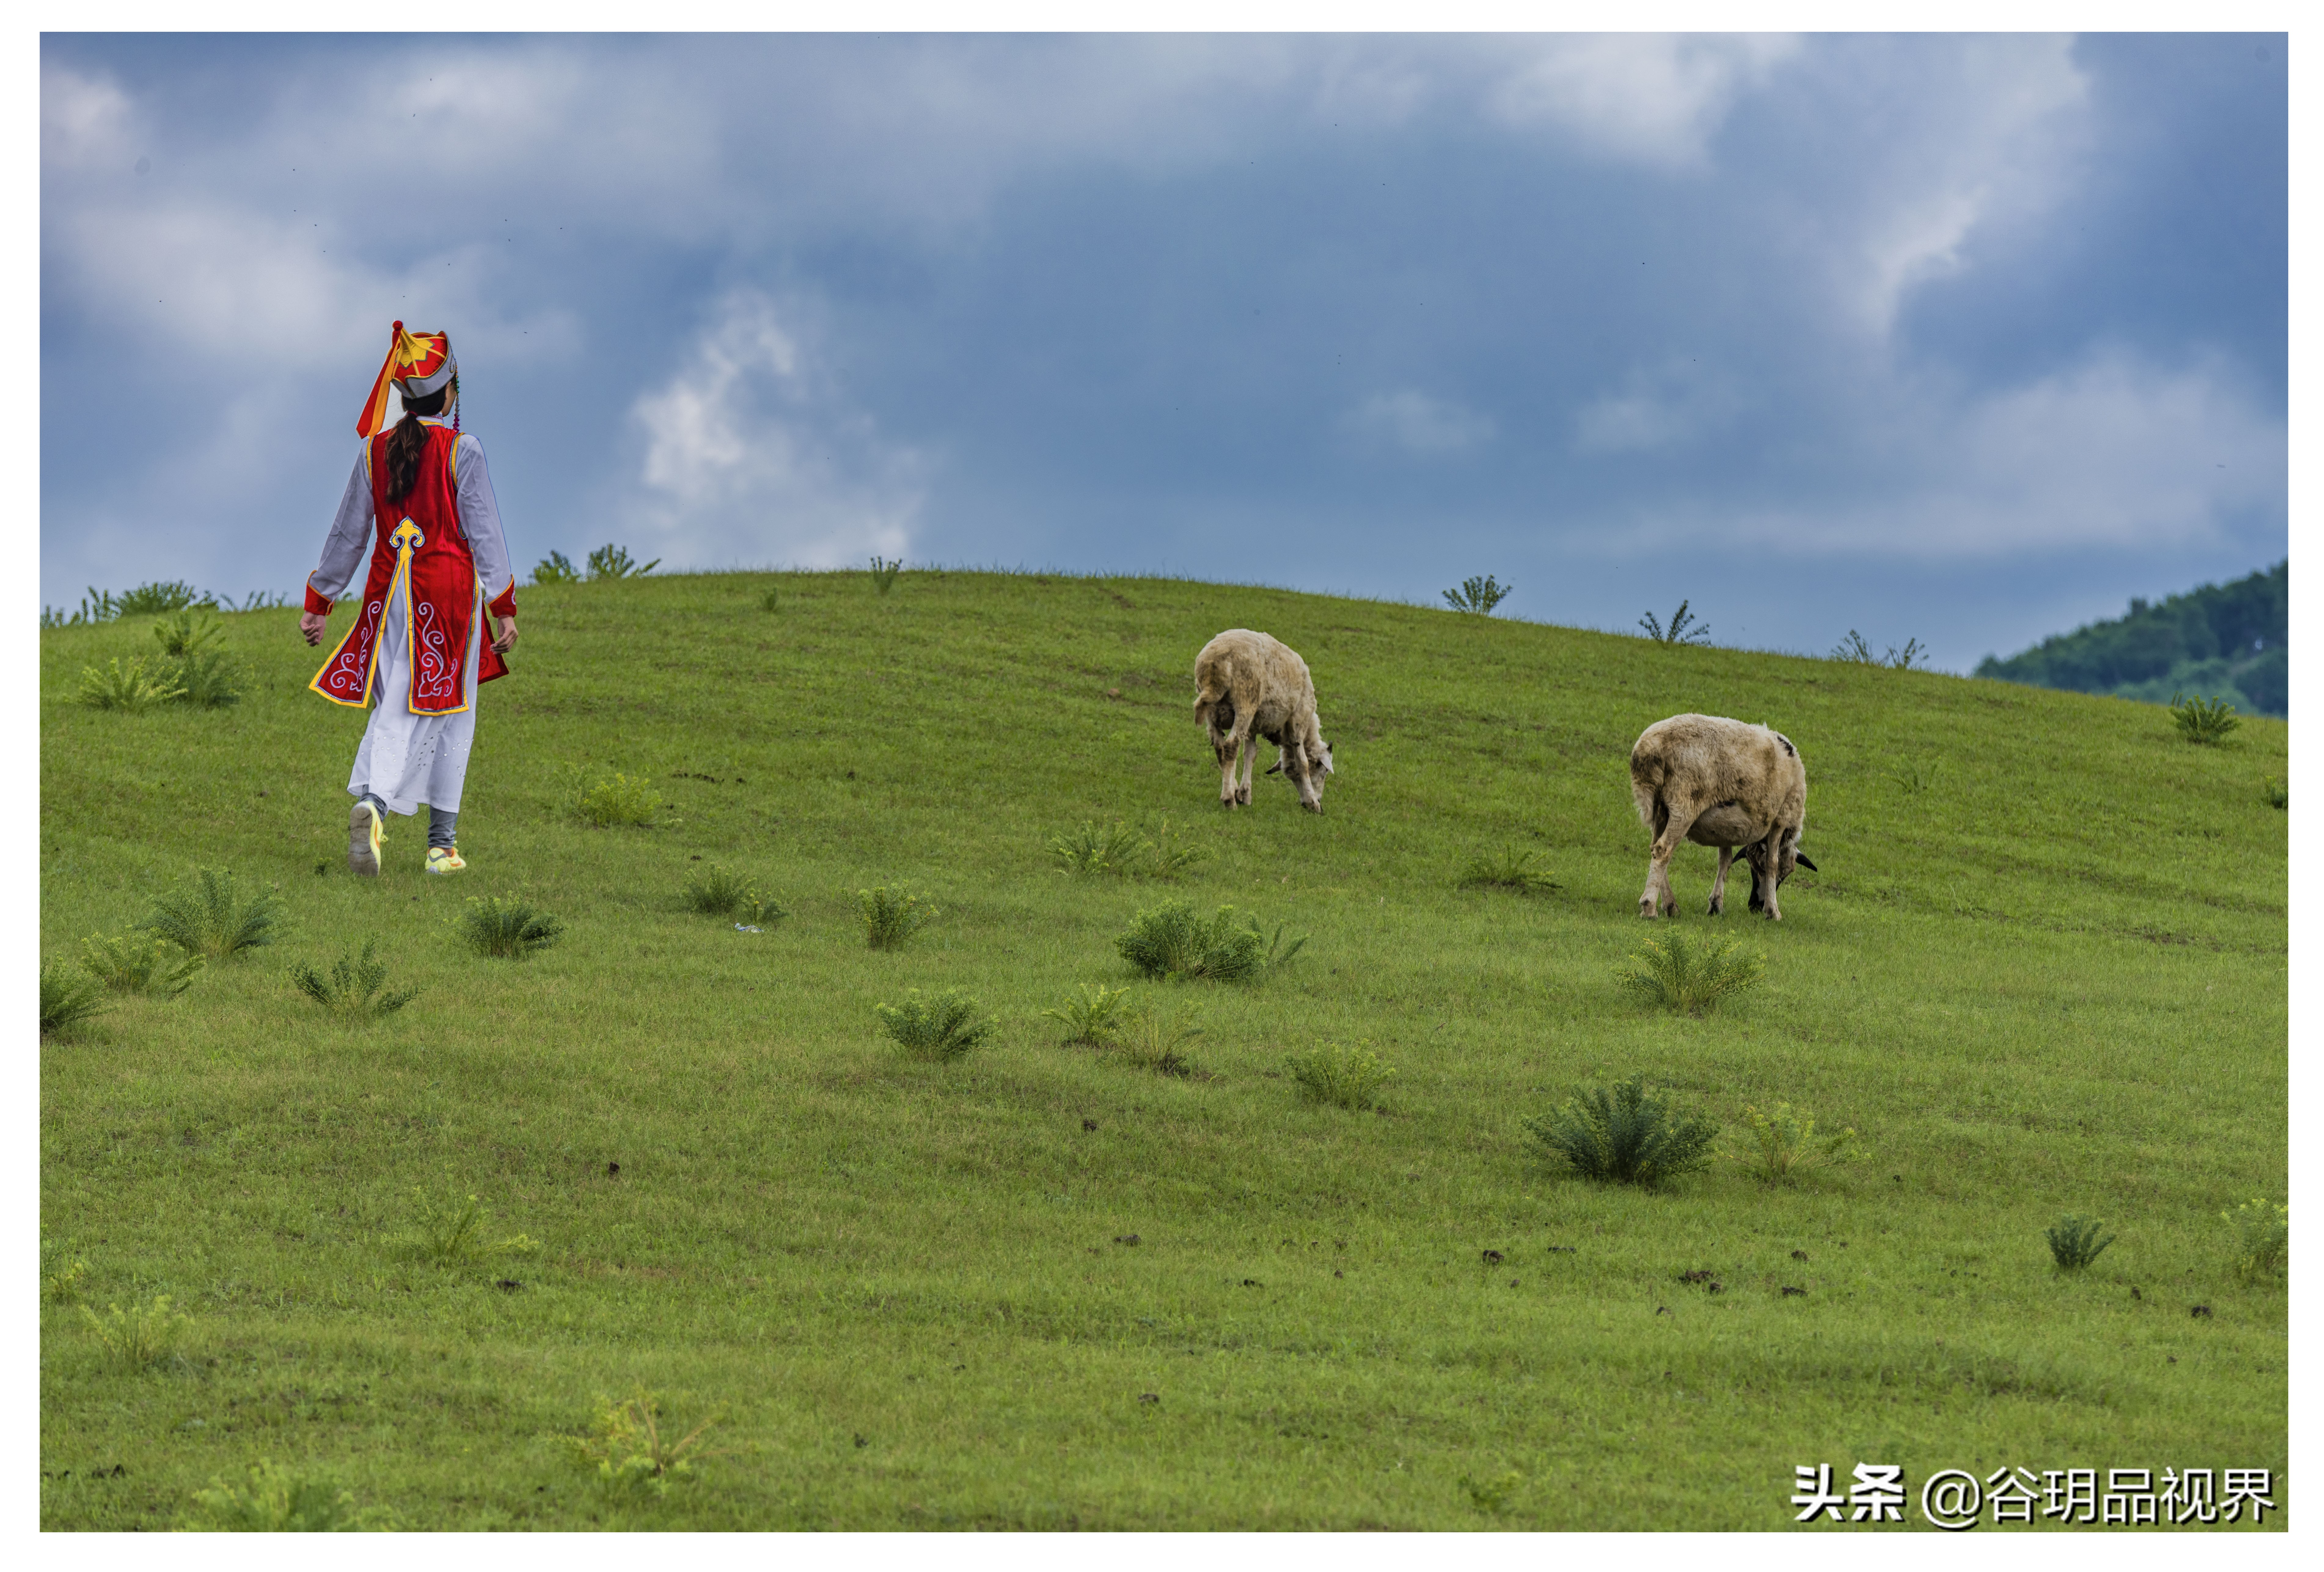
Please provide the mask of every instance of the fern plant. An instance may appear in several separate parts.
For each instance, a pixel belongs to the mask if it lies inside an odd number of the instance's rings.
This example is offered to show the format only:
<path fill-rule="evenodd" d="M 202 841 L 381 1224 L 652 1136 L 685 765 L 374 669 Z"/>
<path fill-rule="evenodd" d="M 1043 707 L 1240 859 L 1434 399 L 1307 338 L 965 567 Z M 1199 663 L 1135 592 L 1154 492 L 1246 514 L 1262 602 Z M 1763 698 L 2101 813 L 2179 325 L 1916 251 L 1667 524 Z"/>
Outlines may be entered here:
<path fill-rule="evenodd" d="M 879 593 L 883 596 L 890 593 L 903 565 L 901 557 L 888 560 L 875 554 L 871 559 L 870 574 Z"/>
<path fill-rule="evenodd" d="M 706 1420 L 675 1439 L 664 1436 L 659 1396 L 639 1386 L 632 1398 L 617 1403 L 601 1394 L 594 1423 L 582 1434 L 562 1438 L 569 1462 L 591 1476 L 607 1495 L 617 1498 L 666 1494 L 670 1487 L 694 1477 L 694 1460 L 714 1455 L 700 1450 L 702 1439 L 716 1421 Z"/>
<path fill-rule="evenodd" d="M 908 990 L 903 1006 L 881 1003 L 874 1008 L 890 1035 L 903 1050 L 916 1057 L 940 1062 L 957 1061 L 985 1041 L 999 1025 L 998 1017 L 978 1017 L 979 1001 L 955 988 L 948 988 L 931 998 L 923 999 L 918 989 Z"/>
<path fill-rule="evenodd" d="M 1044 1017 L 1059 1021 L 1067 1030 L 1066 1043 L 1102 1048 L 1110 1043 L 1122 1021 L 1130 992 L 1127 988 L 1111 988 L 1085 984 L 1064 997 L 1059 1006 L 1041 1012 Z"/>
<path fill-rule="evenodd" d="M 521 960 L 554 943 L 564 932 L 564 924 L 520 897 L 512 896 L 468 897 L 464 913 L 456 919 L 459 933 L 476 953 L 484 957 Z"/>
<path fill-rule="evenodd" d="M 1623 987 L 1648 1003 L 1697 1016 L 1729 997 L 1757 985 L 1764 978 L 1765 960 L 1743 951 L 1739 941 L 1724 939 L 1693 946 L 1682 933 L 1674 930 L 1645 941 L 1642 949 L 1617 968 L 1616 979 Z"/>
<path fill-rule="evenodd" d="M 645 777 L 632 777 L 618 772 L 607 777 L 589 777 L 576 770 L 573 812 L 581 822 L 600 828 L 626 827 L 650 828 L 663 804 Z"/>
<path fill-rule="evenodd" d="M 81 1317 L 97 1344 L 101 1364 L 112 1373 L 132 1374 L 144 1372 L 171 1356 L 189 1322 L 186 1317 L 172 1310 L 171 1297 L 162 1294 L 143 1307 L 134 1302 L 125 1311 L 118 1304 L 108 1305 L 106 1314 L 101 1317 L 85 1306 L 78 1307 Z"/>
<path fill-rule="evenodd" d="M 1222 906 L 1209 919 L 1199 915 L 1190 902 L 1173 901 L 1149 911 L 1140 911 L 1116 942 L 1118 952 L 1143 975 L 1156 979 L 1176 977 L 1226 981 L 1249 981 L 1288 962 L 1305 946 L 1305 935 L 1295 936 L 1286 948 L 1283 942 L 1283 926 L 1279 924 L 1271 940 L 1261 932 L 1255 919 L 1238 926 L 1231 906 Z"/>
<path fill-rule="evenodd" d="M 1375 1107 L 1379 1092 L 1397 1071 L 1381 1062 L 1366 1041 L 1348 1048 L 1324 1043 L 1305 1052 L 1286 1055 L 1286 1068 L 1307 1099 L 1353 1111 L 1363 1111 Z"/>
<path fill-rule="evenodd" d="M 305 961 L 294 963 L 288 973 L 294 986 L 303 994 L 343 1019 L 351 1022 L 376 1020 L 401 1009 L 420 993 L 417 987 L 389 990 L 386 986 L 387 965 L 374 956 L 375 941 L 365 939 L 359 952 L 342 954 L 327 975 Z"/>
<path fill-rule="evenodd" d="M 1871 1154 L 1859 1145 L 1853 1127 L 1818 1136 L 1813 1115 L 1780 1101 L 1766 1113 L 1748 1104 L 1744 1111 L 1751 1144 L 1744 1164 L 1766 1183 L 1784 1182 L 1796 1172 L 1821 1166 L 1829 1166 L 1866 1161 Z"/>
<path fill-rule="evenodd" d="M 85 1024 L 107 1011 L 101 1000 L 102 985 L 94 979 L 65 968 L 42 968 L 38 977 L 41 1015 L 40 1037 L 71 1036 Z"/>
<path fill-rule="evenodd" d="M 1515 587 L 1499 585 L 1493 575 L 1467 577 L 1457 591 L 1449 589 L 1443 592 L 1443 598 L 1455 611 L 1489 616 Z"/>
<path fill-rule="evenodd" d="M 1127 1061 L 1143 1069 L 1172 1077 L 1189 1077 L 1194 1070 L 1184 1050 L 1204 1031 L 1191 1016 L 1152 1004 L 1127 1013 L 1116 1039 Z"/>
<path fill-rule="evenodd" d="M 582 582 L 582 575 L 561 552 L 552 551 L 532 569 L 532 584 L 538 587 L 567 585 Z"/>
<path fill-rule="evenodd" d="M 2168 710 L 2181 737 L 2192 743 L 2215 746 L 2241 725 L 2235 705 L 2221 699 L 2174 694 Z"/>
<path fill-rule="evenodd" d="M 761 895 L 751 880 L 714 863 L 706 873 L 689 879 L 681 896 L 688 908 L 702 915 L 739 918 L 745 923 L 771 924 L 788 915 L 788 911 L 771 898 Z"/>
<path fill-rule="evenodd" d="M 625 547 L 610 543 L 590 552 L 587 557 L 587 577 L 591 580 L 620 580 L 644 575 L 659 565 L 659 558 L 641 565 L 633 562 Z"/>
<path fill-rule="evenodd" d="M 1119 820 L 1107 828 L 1085 822 L 1077 831 L 1051 837 L 1047 849 L 1059 861 L 1061 871 L 1080 876 L 1109 873 L 1123 877 L 1136 870 L 1153 850 L 1153 843 Z"/>
<path fill-rule="evenodd" d="M 1544 871 L 1533 867 L 1536 850 L 1507 849 L 1497 856 L 1474 858 L 1465 866 L 1456 883 L 1459 887 L 1500 889 L 1521 895 L 1543 895 L 1562 888 Z"/>
<path fill-rule="evenodd" d="M 243 899 L 234 875 L 228 870 L 202 869 L 182 887 L 156 897 L 153 910 L 143 926 L 189 953 L 218 961 L 277 942 L 282 910 L 281 899 L 268 891 Z"/>
<path fill-rule="evenodd" d="M 206 963 L 202 955 L 180 952 L 161 939 L 126 933 L 111 937 L 89 936 L 81 941 L 83 969 L 109 989 L 125 993 L 149 993 L 166 997 L 182 994 Z"/>
<path fill-rule="evenodd" d="M 2046 1231 L 2045 1236 L 2057 1268 L 2062 1272 L 2078 1272 L 2089 1266 L 2116 1237 L 2110 1234 L 2099 1238 L 2103 1225 L 2070 1214 L 2062 1217 Z"/>
<path fill-rule="evenodd" d="M 1553 1114 L 1523 1124 L 1547 1157 L 1562 1161 L 1583 1177 L 1600 1181 L 1651 1186 L 1708 1165 L 1720 1126 L 1705 1116 L 1682 1108 L 1668 1095 L 1648 1089 L 1642 1077 L 1635 1076 L 1610 1088 L 1584 1087 Z"/>
<path fill-rule="evenodd" d="M 140 713 L 183 697 L 184 689 L 168 667 L 148 671 L 145 657 L 133 657 L 125 666 L 118 657 L 111 658 L 105 668 L 84 667 L 76 702 L 96 709 Z"/>
<path fill-rule="evenodd" d="M 1649 610 L 1639 619 L 1637 624 L 1651 640 L 1666 646 L 1685 645 L 1697 646 L 1708 644 L 1710 634 L 1708 625 L 1698 622 L 1689 610 L 1689 601 L 1682 600 L 1666 627 Z"/>
<path fill-rule="evenodd" d="M 937 913 L 937 909 L 903 885 L 893 887 L 882 886 L 857 891 L 858 912 L 870 949 L 892 950 L 899 948 Z"/>
<path fill-rule="evenodd" d="M 1925 665 L 1928 651 L 1914 639 L 1909 639 L 1903 650 L 1889 645 L 1885 655 L 1876 654 L 1858 630 L 1850 629 L 1843 639 L 1831 650 L 1827 658 L 1836 662 L 1909 670 L 1917 660 Z"/>
<path fill-rule="evenodd" d="M 359 1508 L 353 1494 L 327 1475 L 308 1473 L 262 1459 L 248 1469 L 246 1485 L 232 1484 L 214 1475 L 208 1488 L 193 1493 L 193 1506 L 180 1526 L 191 1531 L 357 1531 L 390 1528 L 396 1523 L 391 1508 Z"/>
<path fill-rule="evenodd" d="M 412 1255 L 426 1263 L 442 1267 L 469 1264 L 506 1255 L 533 1254 L 540 1246 L 523 1233 L 493 1238 L 486 1228 L 493 1214 L 482 1205 L 479 1196 L 455 1189 L 439 1195 L 415 1184 L 413 1218 L 409 1238 Z"/>

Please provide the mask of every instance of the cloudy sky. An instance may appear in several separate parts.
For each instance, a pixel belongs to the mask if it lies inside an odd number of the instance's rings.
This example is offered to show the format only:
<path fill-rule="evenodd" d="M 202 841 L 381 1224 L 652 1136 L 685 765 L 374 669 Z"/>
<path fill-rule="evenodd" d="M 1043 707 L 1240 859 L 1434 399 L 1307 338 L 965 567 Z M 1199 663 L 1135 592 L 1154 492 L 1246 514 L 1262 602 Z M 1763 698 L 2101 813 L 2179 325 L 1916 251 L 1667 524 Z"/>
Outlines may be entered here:
<path fill-rule="evenodd" d="M 173 576 L 228 593 L 294 589 L 316 559 L 392 319 L 451 333 L 519 562 L 616 540 L 672 565 L 852 565 L 878 551 L 923 562 L 1154 571 L 1416 600 L 1488 571 L 1517 587 L 1506 613 L 1609 629 L 1689 597 L 1720 643 L 1821 652 L 1854 627 L 1880 647 L 1916 636 L 1954 670 L 2150 596 L 2268 565 L 2286 553 L 2287 78 L 2282 35 L 2139 36 L 197 38 L 47 34 L 41 50 L 42 599 Z"/>

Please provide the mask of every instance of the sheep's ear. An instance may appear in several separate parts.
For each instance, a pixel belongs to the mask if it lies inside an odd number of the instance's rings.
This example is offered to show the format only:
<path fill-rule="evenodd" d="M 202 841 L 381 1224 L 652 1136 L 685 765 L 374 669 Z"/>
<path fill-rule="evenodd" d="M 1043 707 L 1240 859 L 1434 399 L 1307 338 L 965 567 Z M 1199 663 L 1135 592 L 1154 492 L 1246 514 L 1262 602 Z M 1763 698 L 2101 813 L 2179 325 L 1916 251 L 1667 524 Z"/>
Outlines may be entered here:
<path fill-rule="evenodd" d="M 1805 868 L 1812 871 L 1820 871 L 1815 864 L 1807 857 L 1795 851 L 1794 856 L 1794 861 L 1797 866 Z"/>

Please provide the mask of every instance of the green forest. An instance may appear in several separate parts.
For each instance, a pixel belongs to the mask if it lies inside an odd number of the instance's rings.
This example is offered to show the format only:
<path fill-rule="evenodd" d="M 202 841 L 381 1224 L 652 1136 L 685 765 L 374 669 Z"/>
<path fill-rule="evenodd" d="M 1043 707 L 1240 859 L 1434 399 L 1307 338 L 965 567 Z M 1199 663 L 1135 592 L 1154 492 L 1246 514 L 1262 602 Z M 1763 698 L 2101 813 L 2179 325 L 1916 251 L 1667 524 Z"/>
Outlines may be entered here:
<path fill-rule="evenodd" d="M 2153 604 L 2134 597 L 2125 616 L 2054 636 L 2006 660 L 1987 656 L 1973 675 L 2035 685 L 2163 703 L 2182 694 L 2225 699 L 2248 712 L 2288 718 L 2288 560 L 2226 584 L 2207 584 Z"/>

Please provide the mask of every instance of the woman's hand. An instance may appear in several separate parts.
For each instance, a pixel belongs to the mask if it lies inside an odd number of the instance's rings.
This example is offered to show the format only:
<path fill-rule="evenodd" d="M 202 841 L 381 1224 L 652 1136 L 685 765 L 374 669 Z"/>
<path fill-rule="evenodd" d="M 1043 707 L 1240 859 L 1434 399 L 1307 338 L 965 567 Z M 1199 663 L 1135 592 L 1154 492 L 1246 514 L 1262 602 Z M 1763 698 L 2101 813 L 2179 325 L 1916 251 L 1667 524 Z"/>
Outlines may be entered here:
<path fill-rule="evenodd" d="M 306 643 L 311 647 L 318 645 L 327 627 L 327 615 L 303 611 L 299 621 L 299 627 Z"/>
<path fill-rule="evenodd" d="M 494 618 L 495 634 L 493 648 L 495 651 L 504 655 L 512 649 L 517 641 L 518 636 L 516 619 L 512 616 L 504 618 Z"/>

